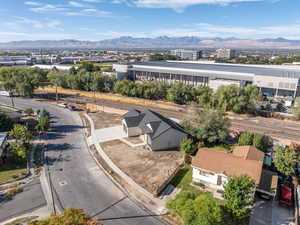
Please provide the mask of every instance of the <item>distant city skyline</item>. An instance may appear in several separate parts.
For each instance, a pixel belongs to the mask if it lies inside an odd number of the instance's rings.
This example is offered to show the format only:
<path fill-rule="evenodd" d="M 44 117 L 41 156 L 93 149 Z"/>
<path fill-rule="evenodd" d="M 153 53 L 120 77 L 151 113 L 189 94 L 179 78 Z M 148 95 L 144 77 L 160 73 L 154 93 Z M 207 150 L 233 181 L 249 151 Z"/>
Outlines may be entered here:
<path fill-rule="evenodd" d="M 68 0 L 34 0 L 30 1 L 20 0 L 2 1 L 0 12 L 0 42 L 24 40 L 49 40 L 72 39 L 97 41 L 107 39 L 116 38 L 121 36 L 146 37 L 169 36 L 174 37 L 183 36 L 252 38 L 274 38 L 281 37 L 291 39 L 300 39 L 300 17 L 299 13 L 300 3 L 296 3 L 297 0 Z"/>

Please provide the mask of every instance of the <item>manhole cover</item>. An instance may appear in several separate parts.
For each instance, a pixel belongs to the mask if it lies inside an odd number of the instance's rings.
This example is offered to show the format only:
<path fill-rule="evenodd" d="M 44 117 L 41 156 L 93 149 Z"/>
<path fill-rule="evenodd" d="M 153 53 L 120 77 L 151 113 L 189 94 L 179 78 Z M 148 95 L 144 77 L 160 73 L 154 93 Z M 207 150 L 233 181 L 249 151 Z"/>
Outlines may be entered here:
<path fill-rule="evenodd" d="M 67 182 L 66 181 L 63 181 L 59 182 L 60 187 L 61 186 L 63 186 L 67 185 Z"/>

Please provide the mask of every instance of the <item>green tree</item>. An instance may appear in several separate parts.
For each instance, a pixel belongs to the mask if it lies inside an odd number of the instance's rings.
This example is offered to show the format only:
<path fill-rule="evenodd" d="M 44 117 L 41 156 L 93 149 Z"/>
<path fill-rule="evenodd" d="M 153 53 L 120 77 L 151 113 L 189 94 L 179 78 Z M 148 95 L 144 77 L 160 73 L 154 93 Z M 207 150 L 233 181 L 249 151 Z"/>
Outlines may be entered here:
<path fill-rule="evenodd" d="M 272 139 L 268 136 L 259 133 L 249 132 L 243 132 L 240 136 L 238 141 L 238 145 L 240 146 L 251 145 L 262 151 L 266 152 L 268 149 L 269 148 L 273 146 Z"/>
<path fill-rule="evenodd" d="M 266 152 L 268 149 L 269 148 L 273 146 L 273 142 L 271 138 L 268 136 L 262 134 L 256 133 L 254 133 L 253 142 L 253 146 L 262 151 Z"/>
<path fill-rule="evenodd" d="M 180 58 L 176 56 L 172 55 L 156 54 L 152 55 L 151 55 L 149 59 L 149 61 L 157 61 L 172 60 L 179 60 Z"/>
<path fill-rule="evenodd" d="M 254 201 L 254 197 L 255 183 L 253 179 L 246 175 L 242 175 L 242 176 L 230 178 L 224 188 L 224 192 L 223 194 L 225 207 L 231 215 L 234 221 L 236 222 L 240 221 L 249 216 L 251 211 L 251 207 Z"/>
<path fill-rule="evenodd" d="M 186 103 L 194 101 L 196 96 L 195 95 L 196 92 L 195 91 L 194 87 L 190 85 L 186 85 L 180 82 L 175 82 L 177 83 L 172 84 L 170 88 L 167 91 L 167 100 L 171 101 L 178 104 L 186 104 Z"/>
<path fill-rule="evenodd" d="M 198 140 L 203 141 L 205 145 L 210 145 L 219 143 L 223 141 L 228 137 L 229 133 L 229 128 L 230 124 L 229 120 L 225 117 L 225 113 L 221 111 L 217 110 L 212 110 L 206 109 L 198 114 L 195 120 L 190 124 L 190 128 L 189 129 L 191 133 L 193 136 L 198 138 Z"/>
<path fill-rule="evenodd" d="M 180 151 L 185 154 L 189 155 L 193 155 L 196 152 L 197 148 L 195 144 L 192 139 L 186 139 L 182 141 L 180 145 Z"/>
<path fill-rule="evenodd" d="M 241 146 L 252 145 L 253 143 L 254 133 L 250 132 L 243 132 L 240 136 L 238 141 L 238 145 Z"/>
<path fill-rule="evenodd" d="M 238 103 L 240 94 L 240 88 L 235 85 L 228 85 L 226 86 L 222 86 L 219 88 L 218 89 L 216 93 L 217 104 L 218 108 L 219 108 L 225 111 L 232 111 L 235 105 Z"/>
<path fill-rule="evenodd" d="M 98 220 L 94 220 L 88 215 L 84 213 L 82 209 L 78 209 L 70 208 L 66 210 L 60 215 L 52 215 L 48 218 L 40 221 L 35 221 L 28 224 L 30 225 L 101 225 L 101 222 Z"/>
<path fill-rule="evenodd" d="M 295 151 L 292 150 L 287 147 L 279 146 L 281 145 L 276 145 L 274 149 L 275 149 L 274 165 L 279 172 L 287 176 L 295 173 L 295 168 L 296 164 L 299 160 Z"/>
<path fill-rule="evenodd" d="M 198 100 L 200 105 L 204 107 L 210 107 L 213 103 L 213 91 L 210 87 L 206 86 L 201 86 L 200 88 L 199 86 L 198 93 Z"/>
<path fill-rule="evenodd" d="M 88 72 L 93 72 L 97 70 L 95 69 L 97 69 L 93 63 L 87 61 L 83 61 L 83 63 L 82 61 L 79 67 L 79 70 L 84 70 Z"/>
<path fill-rule="evenodd" d="M 4 84 L 4 86 L 8 91 L 16 93 L 20 95 L 25 96 L 32 97 L 35 89 L 41 86 L 43 82 L 47 81 L 46 72 L 40 69 L 34 68 L 1 68 L 0 71 L 0 79 Z"/>
<path fill-rule="evenodd" d="M 10 144 L 9 142 L 10 149 L 9 153 L 9 157 L 10 157 L 17 163 L 21 163 L 25 161 L 23 160 L 26 160 L 28 156 L 28 151 L 29 145 L 25 143 L 19 142 L 11 142 Z"/>
<path fill-rule="evenodd" d="M 12 127 L 14 128 L 9 132 L 9 136 L 15 139 L 16 139 L 16 143 L 29 143 L 29 141 L 33 139 L 33 137 L 31 133 L 26 126 L 20 124 L 16 124 Z"/>
<path fill-rule="evenodd" d="M 210 193 L 206 193 L 198 195 L 192 192 L 188 191 L 182 191 L 174 198 L 176 199 L 170 200 L 167 204 L 167 206 L 170 210 L 173 215 L 178 216 L 182 219 L 184 225 L 218 225 L 222 224 L 222 210 L 219 204 L 216 199 L 214 199 Z"/>
<path fill-rule="evenodd" d="M 300 97 L 297 97 L 295 101 L 293 109 L 293 113 L 294 117 L 298 120 L 300 120 Z"/>
<path fill-rule="evenodd" d="M 51 84 L 55 86 L 56 92 L 56 101 L 58 102 L 59 97 L 58 94 L 58 86 L 62 86 L 62 74 L 60 72 L 53 70 L 48 73 L 47 78 Z"/>
<path fill-rule="evenodd" d="M 40 117 L 38 118 L 38 122 L 36 126 L 36 129 L 40 134 L 48 132 L 48 131 L 50 127 L 50 122 L 49 117 L 45 116 L 44 117 Z"/>

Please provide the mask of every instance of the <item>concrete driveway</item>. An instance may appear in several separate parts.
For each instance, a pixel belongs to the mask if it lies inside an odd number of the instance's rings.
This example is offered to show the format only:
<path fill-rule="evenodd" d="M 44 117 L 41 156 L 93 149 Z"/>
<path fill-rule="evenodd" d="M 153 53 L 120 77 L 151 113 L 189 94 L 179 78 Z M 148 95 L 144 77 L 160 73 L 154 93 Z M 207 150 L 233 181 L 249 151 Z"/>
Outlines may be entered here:
<path fill-rule="evenodd" d="M 96 129 L 95 131 L 95 135 L 99 143 L 104 142 L 120 139 L 126 137 L 126 135 L 124 131 L 122 126 L 117 126 L 113 127 L 100 129 Z"/>
<path fill-rule="evenodd" d="M 248 224 L 253 225 L 290 225 L 294 224 L 293 221 L 294 219 L 293 214 L 293 210 L 292 208 L 288 208 L 280 205 L 275 201 L 267 201 L 257 198 L 253 212 L 251 216 L 250 223 Z"/>

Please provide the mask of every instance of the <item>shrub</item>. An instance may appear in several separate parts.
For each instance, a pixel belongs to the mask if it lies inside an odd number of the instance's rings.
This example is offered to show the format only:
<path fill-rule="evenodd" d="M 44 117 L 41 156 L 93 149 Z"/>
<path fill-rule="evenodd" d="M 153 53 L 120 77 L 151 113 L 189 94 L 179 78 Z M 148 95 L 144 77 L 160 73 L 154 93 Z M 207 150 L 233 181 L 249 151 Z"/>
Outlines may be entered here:
<path fill-rule="evenodd" d="M 28 108 L 24 110 L 24 112 L 25 114 L 30 116 L 34 114 L 34 110 L 32 108 Z"/>
<path fill-rule="evenodd" d="M 7 192 L 6 191 L 6 196 L 11 197 L 9 198 L 13 197 L 19 193 L 23 192 L 23 188 L 19 187 L 12 189 Z"/>
<path fill-rule="evenodd" d="M 180 145 L 180 151 L 185 154 L 189 155 L 193 155 L 196 151 L 197 149 L 195 144 L 192 139 L 186 139 L 182 141 Z"/>

